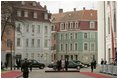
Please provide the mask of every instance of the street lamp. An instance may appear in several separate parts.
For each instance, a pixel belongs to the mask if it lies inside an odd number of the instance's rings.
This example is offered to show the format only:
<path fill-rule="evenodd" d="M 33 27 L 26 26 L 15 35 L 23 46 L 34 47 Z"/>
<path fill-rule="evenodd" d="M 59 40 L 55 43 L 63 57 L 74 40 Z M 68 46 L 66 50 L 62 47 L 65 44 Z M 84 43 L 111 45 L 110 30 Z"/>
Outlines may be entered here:
<path fill-rule="evenodd" d="M 10 39 L 8 39 L 8 46 L 10 47 L 11 53 L 11 71 L 12 69 L 12 40 Z"/>

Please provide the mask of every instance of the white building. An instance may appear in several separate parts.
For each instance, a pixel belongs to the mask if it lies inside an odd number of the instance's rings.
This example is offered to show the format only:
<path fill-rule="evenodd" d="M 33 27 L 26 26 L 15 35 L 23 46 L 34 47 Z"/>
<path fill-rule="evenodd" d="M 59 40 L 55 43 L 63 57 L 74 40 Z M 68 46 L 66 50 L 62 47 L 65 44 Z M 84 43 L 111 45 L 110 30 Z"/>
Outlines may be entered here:
<path fill-rule="evenodd" d="M 25 58 L 39 60 L 37 61 L 42 62 L 46 64 L 47 64 L 51 62 L 51 26 L 52 26 L 51 22 L 50 22 L 48 17 L 50 16 L 47 12 L 46 6 L 44 7 L 46 8 L 44 8 L 39 5 L 40 4 L 33 1 L 26 2 L 24 1 L 25 4 L 22 4 L 27 6 L 24 6 L 28 8 L 21 7 L 20 8 L 17 12 L 17 16 L 20 18 L 23 18 L 19 21 L 16 21 L 16 25 L 15 38 L 15 52 L 16 58 L 20 58 L 23 59 Z M 41 9 L 37 9 L 37 6 L 33 7 L 28 7 L 30 3 L 34 3 Z M 23 11 L 24 9 L 24 14 L 20 14 L 22 13 L 21 8 L 22 8 Z M 33 13 L 33 16 L 30 16 L 30 13 Z M 36 11 L 34 12 L 31 11 L 34 10 L 36 9 Z M 22 16 L 23 15 L 25 16 Z"/>
<path fill-rule="evenodd" d="M 116 1 L 99 1 L 98 4 L 98 61 L 99 65 L 102 58 L 107 61 L 108 64 L 114 62 L 113 60 L 115 59 L 117 46 L 115 45 L 117 45 L 116 38 L 117 40 L 116 34 L 117 30 L 116 32 Z"/>

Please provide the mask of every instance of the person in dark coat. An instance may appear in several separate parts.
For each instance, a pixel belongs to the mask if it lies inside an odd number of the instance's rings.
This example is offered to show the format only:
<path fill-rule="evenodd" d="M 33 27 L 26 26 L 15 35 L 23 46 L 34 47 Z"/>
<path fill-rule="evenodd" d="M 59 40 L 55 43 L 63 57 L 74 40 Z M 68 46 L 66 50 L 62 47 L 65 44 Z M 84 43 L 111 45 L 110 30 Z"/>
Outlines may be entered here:
<path fill-rule="evenodd" d="M 61 67 L 60 59 L 59 61 L 58 59 L 57 64 L 58 71 L 60 71 Z"/>
<path fill-rule="evenodd" d="M 25 59 L 21 66 L 21 70 L 23 73 L 23 78 L 28 78 L 29 76 L 29 68 L 28 70 L 29 64 L 27 59 Z"/>
<path fill-rule="evenodd" d="M 94 62 L 94 69 L 96 69 L 96 64 L 97 64 L 95 59 Z"/>
<path fill-rule="evenodd" d="M 104 60 L 102 58 L 101 60 L 101 65 L 105 64 L 104 63 Z"/>
<path fill-rule="evenodd" d="M 68 71 L 68 59 L 66 57 L 65 62 L 65 70 Z"/>
<path fill-rule="evenodd" d="M 6 69 L 7 69 L 8 65 L 8 63 L 6 61 L 4 64 Z"/>
<path fill-rule="evenodd" d="M 92 61 L 91 64 L 91 72 L 93 72 L 94 66 L 94 61 Z"/>

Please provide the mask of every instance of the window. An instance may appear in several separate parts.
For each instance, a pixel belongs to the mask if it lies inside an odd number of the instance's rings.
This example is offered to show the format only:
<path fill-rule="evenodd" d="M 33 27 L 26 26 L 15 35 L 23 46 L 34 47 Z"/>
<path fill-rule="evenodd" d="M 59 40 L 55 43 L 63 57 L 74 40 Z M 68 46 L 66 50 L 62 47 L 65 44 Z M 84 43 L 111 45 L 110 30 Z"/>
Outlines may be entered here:
<path fill-rule="evenodd" d="M 65 49 L 67 52 L 67 45 L 66 43 Z"/>
<path fill-rule="evenodd" d="M 23 18 L 24 16 L 24 11 L 21 11 L 21 14 Z"/>
<path fill-rule="evenodd" d="M 36 3 L 34 1 L 32 5 L 35 6 L 36 6 Z"/>
<path fill-rule="evenodd" d="M 73 37 L 71 32 L 70 35 L 70 39 L 74 38 Z"/>
<path fill-rule="evenodd" d="M 19 22 L 18 24 L 17 28 L 17 32 L 21 32 L 21 27 L 19 26 L 21 26 Z"/>
<path fill-rule="evenodd" d="M 70 44 L 70 50 L 72 50 L 72 44 Z"/>
<path fill-rule="evenodd" d="M 31 43 L 32 47 L 34 47 L 34 40 L 33 38 Z"/>
<path fill-rule="evenodd" d="M 84 43 L 84 49 L 85 51 L 88 50 L 88 44 L 86 43 Z"/>
<path fill-rule="evenodd" d="M 47 48 L 48 46 L 48 40 L 46 38 L 44 42 L 44 47 Z"/>
<path fill-rule="evenodd" d="M 114 31 L 115 33 L 117 28 L 116 27 L 116 14 L 114 12 Z M 114 5 L 115 5 L 115 4 L 114 3 Z"/>
<path fill-rule="evenodd" d="M 87 39 L 87 33 L 84 33 L 84 38 Z"/>
<path fill-rule="evenodd" d="M 66 40 L 68 38 L 66 33 Z"/>
<path fill-rule="evenodd" d="M 110 17 L 108 17 L 108 34 L 110 34 Z"/>
<path fill-rule="evenodd" d="M 34 32 L 35 27 L 36 26 L 32 25 L 32 32 Z"/>
<path fill-rule="evenodd" d="M 34 12 L 33 14 L 33 18 L 37 18 L 37 12 Z"/>
<path fill-rule="evenodd" d="M 17 16 L 21 17 L 21 11 L 17 11 Z"/>
<path fill-rule="evenodd" d="M 49 33 L 48 32 L 48 28 L 49 27 L 45 26 L 45 34 Z"/>
<path fill-rule="evenodd" d="M 27 38 L 26 40 L 26 47 L 28 47 L 28 44 L 29 40 Z"/>
<path fill-rule="evenodd" d="M 75 60 L 78 60 L 78 55 L 75 55 Z"/>
<path fill-rule="evenodd" d="M 77 43 L 75 43 L 75 50 L 77 50 Z"/>
<path fill-rule="evenodd" d="M 38 33 L 40 33 L 40 25 L 38 25 Z"/>
<path fill-rule="evenodd" d="M 73 55 L 71 55 L 71 60 L 73 60 Z"/>
<path fill-rule="evenodd" d="M 46 12 L 44 15 L 44 19 L 47 20 L 48 20 L 48 14 Z"/>
<path fill-rule="evenodd" d="M 75 33 L 75 39 L 77 39 L 77 33 Z"/>
<path fill-rule="evenodd" d="M 29 24 L 27 24 L 26 28 L 26 32 L 29 32 Z"/>
<path fill-rule="evenodd" d="M 62 52 L 63 48 L 63 44 L 61 44 L 61 49 L 60 49 Z"/>
<path fill-rule="evenodd" d="M 37 44 L 37 47 L 40 47 L 40 39 L 38 39 L 37 42 L 38 46 Z"/>
<path fill-rule="evenodd" d="M 63 35 L 61 34 L 60 38 L 61 36 L 61 40 L 63 40 Z"/>
<path fill-rule="evenodd" d="M 91 51 L 94 51 L 95 49 L 95 43 L 91 43 Z"/>
<path fill-rule="evenodd" d="M 91 38 L 95 38 L 95 33 L 93 32 L 91 32 L 90 35 Z"/>
<path fill-rule="evenodd" d="M 28 11 L 25 11 L 24 13 L 24 17 L 28 17 Z"/>
<path fill-rule="evenodd" d="M 20 47 L 20 42 L 21 42 L 20 38 L 17 38 L 17 47 Z"/>
<path fill-rule="evenodd" d="M 78 28 L 78 22 L 76 22 L 75 25 L 76 28 Z"/>
<path fill-rule="evenodd" d="M 94 29 L 95 27 L 95 22 L 90 22 L 90 29 Z"/>
<path fill-rule="evenodd" d="M 25 1 L 21 1 L 21 4 L 24 5 L 25 5 Z"/>

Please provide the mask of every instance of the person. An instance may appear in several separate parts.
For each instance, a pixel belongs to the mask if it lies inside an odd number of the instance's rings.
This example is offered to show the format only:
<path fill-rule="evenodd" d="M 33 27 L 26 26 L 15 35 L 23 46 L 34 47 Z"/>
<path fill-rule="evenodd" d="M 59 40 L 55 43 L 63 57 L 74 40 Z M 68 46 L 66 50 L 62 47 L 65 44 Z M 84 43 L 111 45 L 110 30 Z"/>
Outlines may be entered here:
<path fill-rule="evenodd" d="M 91 64 L 91 72 L 93 72 L 94 65 L 94 61 L 92 61 Z"/>
<path fill-rule="evenodd" d="M 57 62 L 57 67 L 59 72 L 61 68 L 61 63 L 59 59 Z"/>
<path fill-rule="evenodd" d="M 30 71 L 32 71 L 32 63 L 30 63 Z"/>
<path fill-rule="evenodd" d="M 65 70 L 68 71 L 68 59 L 66 57 L 65 62 Z"/>
<path fill-rule="evenodd" d="M 101 59 L 101 65 L 105 64 L 104 63 L 103 59 Z"/>
<path fill-rule="evenodd" d="M 97 64 L 95 59 L 94 62 L 94 69 L 96 69 L 96 64 Z"/>
<path fill-rule="evenodd" d="M 6 69 L 7 69 L 8 65 L 8 63 L 6 61 L 4 64 Z"/>
<path fill-rule="evenodd" d="M 25 58 L 24 61 L 21 66 L 21 71 L 23 72 L 23 76 L 24 78 L 28 78 L 29 74 L 29 68 L 28 70 L 29 66 L 27 58 Z"/>
<path fill-rule="evenodd" d="M 104 65 L 108 64 L 107 63 L 106 59 L 104 62 Z"/>
<path fill-rule="evenodd" d="M 65 60 L 63 58 L 61 61 L 62 66 L 61 64 L 61 66 L 63 71 L 64 71 L 65 64 Z"/>

